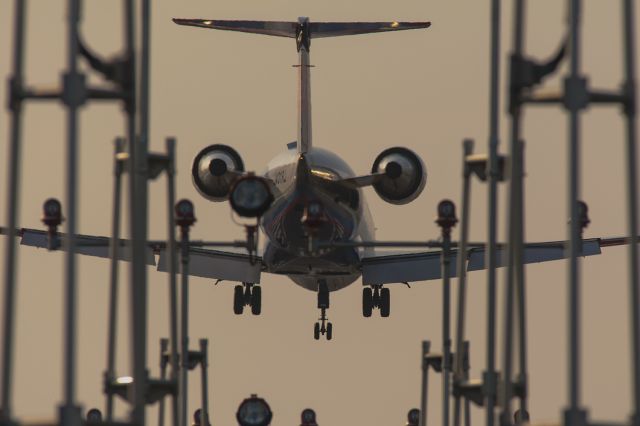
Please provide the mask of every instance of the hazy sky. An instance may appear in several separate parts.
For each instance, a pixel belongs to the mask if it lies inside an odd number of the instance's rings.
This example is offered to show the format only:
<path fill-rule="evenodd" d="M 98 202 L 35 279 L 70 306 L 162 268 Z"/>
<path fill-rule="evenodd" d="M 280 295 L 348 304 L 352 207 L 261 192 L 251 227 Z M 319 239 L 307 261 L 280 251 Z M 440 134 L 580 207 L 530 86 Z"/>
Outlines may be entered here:
<path fill-rule="evenodd" d="M 488 128 L 489 1 L 406 0 L 401 2 L 277 0 L 214 1 L 154 1 L 152 29 L 151 148 L 162 152 L 166 136 L 178 138 L 178 196 L 193 199 L 198 219 L 192 237 L 207 239 L 240 239 L 243 231 L 232 223 L 228 204 L 212 204 L 200 197 L 191 184 L 190 163 L 200 149 L 215 142 L 235 146 L 249 170 L 260 170 L 295 137 L 296 57 L 293 40 L 181 27 L 170 22 L 172 17 L 198 18 L 294 20 L 303 15 L 317 21 L 432 20 L 429 30 L 317 40 L 311 44 L 314 144 L 338 152 L 359 174 L 369 171 L 375 156 L 385 148 L 402 144 L 422 155 L 430 175 L 424 194 L 408 206 L 384 204 L 370 188 L 365 190 L 381 239 L 432 239 L 439 233 L 433 221 L 437 204 L 443 197 L 459 201 L 461 185 L 461 140 L 468 137 L 476 139 L 476 152 L 486 152 Z M 366 424 L 376 426 L 403 425 L 407 410 L 419 405 L 420 341 L 428 338 L 437 349 L 441 344 L 441 288 L 438 281 L 393 287 L 391 318 L 362 318 L 360 284 L 333 294 L 329 317 L 334 325 L 334 341 L 313 341 L 312 330 L 317 317 L 315 294 L 294 285 L 286 277 L 263 276 L 263 315 L 235 316 L 232 311 L 232 285 L 192 277 L 190 315 L 192 348 L 200 337 L 211 339 L 210 387 L 213 424 L 232 424 L 238 403 L 253 392 L 267 399 L 274 412 L 274 425 L 298 425 L 300 410 L 313 406 L 322 425 Z M 62 397 L 63 254 L 23 247 L 19 249 L 18 321 L 13 400 L 16 414 L 21 420 L 55 416 Z M 625 249 L 615 248 L 583 262 L 583 401 L 594 419 L 625 420 L 630 410 L 628 306 Z M 527 268 L 531 420 L 557 420 L 566 404 L 566 262 L 556 262 Z M 523 127 L 526 144 L 526 232 L 529 242 L 566 238 L 566 115 L 557 107 L 527 109 Z M 582 198 L 589 203 L 592 222 L 585 236 L 619 236 L 625 233 L 623 124 L 618 107 L 597 107 L 584 114 L 582 148 Z M 41 204 L 48 197 L 64 198 L 64 109 L 58 105 L 28 104 L 25 108 L 20 226 L 40 228 Z M 120 106 L 90 104 L 81 113 L 80 233 L 110 235 L 113 139 L 124 132 Z M 103 407 L 102 377 L 106 364 L 106 331 L 109 263 L 103 259 L 79 259 L 78 395 L 83 407 Z M 622 82 L 620 1 L 585 1 L 583 66 L 595 88 L 617 88 Z M 58 83 L 66 62 L 64 1 L 36 0 L 29 3 L 25 81 L 35 85 Z M 564 33 L 565 1 L 537 0 L 528 6 L 526 52 L 543 59 L 555 51 Z M 85 2 L 82 34 L 91 47 L 106 54 L 116 53 L 121 46 L 120 1 Z M 468 323 L 473 377 L 478 378 L 485 367 L 485 272 L 470 274 Z M 158 376 L 158 340 L 168 334 L 167 275 L 149 270 L 149 363 L 153 376 Z M 10 76 L 13 2 L 0 0 L 0 76 Z M 166 229 L 164 180 L 150 185 L 150 238 L 164 238 Z M 122 280 L 118 373 L 129 373 L 127 280 Z M 486 237 L 486 186 L 473 182 L 472 240 Z M 440 420 L 440 379 L 431 378 L 429 422 Z M 502 60 L 511 47 L 511 2 L 504 2 Z M 0 152 L 7 153 L 9 116 L 4 108 L 0 114 Z M 191 374 L 190 411 L 199 406 L 199 375 Z M 6 174 L 0 173 L 2 224 L 6 223 Z M 500 233 L 503 240 L 505 206 L 500 203 Z M 560 88 L 560 77 L 546 81 L 547 88 Z M 474 421 L 483 421 L 482 411 L 474 408 Z M 150 408 L 149 419 L 155 423 L 156 407 Z M 126 414 L 126 406 L 119 402 L 117 413 Z M 506 114 L 501 115 L 503 131 L 507 128 Z M 501 139 L 501 151 L 506 152 L 506 139 Z"/>

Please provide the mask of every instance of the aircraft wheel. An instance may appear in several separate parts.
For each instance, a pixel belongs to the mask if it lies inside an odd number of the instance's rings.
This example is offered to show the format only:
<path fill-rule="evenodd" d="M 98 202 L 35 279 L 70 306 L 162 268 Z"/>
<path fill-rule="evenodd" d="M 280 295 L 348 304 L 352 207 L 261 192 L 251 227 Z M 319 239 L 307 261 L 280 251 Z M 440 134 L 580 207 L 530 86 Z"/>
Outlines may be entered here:
<path fill-rule="evenodd" d="M 244 303 L 244 297 L 243 286 L 239 285 L 238 285 L 234 287 L 234 297 L 233 308 L 235 315 L 239 315 L 243 313 Z"/>
<path fill-rule="evenodd" d="M 316 321 L 314 328 L 314 338 L 315 340 L 319 340 L 320 336 L 320 324 L 317 322 Z"/>
<path fill-rule="evenodd" d="M 371 317 L 372 313 L 373 305 L 373 300 L 372 289 L 368 287 L 363 289 L 362 304 L 362 312 L 364 317 Z"/>
<path fill-rule="evenodd" d="M 259 286 L 254 286 L 252 290 L 251 299 L 251 311 L 253 315 L 260 315 L 261 311 L 261 287 Z"/>
<path fill-rule="evenodd" d="M 381 298 L 380 308 L 381 316 L 384 317 L 388 317 L 390 314 L 390 290 L 387 288 L 383 288 L 381 289 L 380 300 Z"/>
<path fill-rule="evenodd" d="M 329 322 L 326 327 L 326 339 L 328 340 L 332 340 L 332 323 Z"/>

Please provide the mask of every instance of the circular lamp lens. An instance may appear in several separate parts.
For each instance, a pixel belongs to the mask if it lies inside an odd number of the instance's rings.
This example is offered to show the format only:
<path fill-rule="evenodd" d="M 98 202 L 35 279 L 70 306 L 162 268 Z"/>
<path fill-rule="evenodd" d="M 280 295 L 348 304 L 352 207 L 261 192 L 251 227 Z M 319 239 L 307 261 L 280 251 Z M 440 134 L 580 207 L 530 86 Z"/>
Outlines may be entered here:
<path fill-rule="evenodd" d="M 46 215 L 51 216 L 55 216 L 60 214 L 61 210 L 61 206 L 60 202 L 56 199 L 51 198 L 47 200 L 46 200 L 43 207 L 44 207 L 44 211 Z"/>
<path fill-rule="evenodd" d="M 193 214 L 194 210 L 193 204 L 191 201 L 184 199 L 186 200 L 182 200 L 177 204 L 176 209 L 176 211 L 177 215 L 182 216 L 188 216 Z"/>
<path fill-rule="evenodd" d="M 449 217 L 454 215 L 455 213 L 455 209 L 454 205 L 451 201 L 447 200 L 443 200 L 445 201 L 440 202 L 438 210 L 441 217 Z"/>
<path fill-rule="evenodd" d="M 270 424 L 272 416 L 272 413 L 269 406 L 265 400 L 254 395 L 252 397 L 244 400 L 238 409 L 236 416 L 237 420 L 241 426 L 266 426 Z"/>
<path fill-rule="evenodd" d="M 415 408 L 411 409 L 408 413 L 408 417 L 407 417 L 409 425 L 418 425 L 419 421 L 420 414 L 420 410 Z"/>
<path fill-rule="evenodd" d="M 316 422 L 316 415 L 314 410 L 308 408 L 304 410 L 303 409 L 301 416 L 302 423 L 305 425 L 314 425 Z"/>
<path fill-rule="evenodd" d="M 231 192 L 230 201 L 231 205 L 234 211 L 241 216 L 246 217 L 259 217 L 268 209 L 273 199 L 273 197 L 267 184 L 262 178 L 254 176 L 238 179 Z"/>
<path fill-rule="evenodd" d="M 87 412 L 87 414 L 86 418 L 87 422 L 97 423 L 102 422 L 102 415 L 101 411 L 95 408 L 93 408 Z"/>

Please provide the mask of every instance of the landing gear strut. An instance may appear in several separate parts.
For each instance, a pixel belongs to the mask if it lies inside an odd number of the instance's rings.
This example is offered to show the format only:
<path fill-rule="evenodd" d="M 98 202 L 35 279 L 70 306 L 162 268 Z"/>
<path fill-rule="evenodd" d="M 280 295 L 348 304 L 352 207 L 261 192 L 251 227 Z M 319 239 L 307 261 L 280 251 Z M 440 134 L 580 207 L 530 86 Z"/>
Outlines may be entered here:
<path fill-rule="evenodd" d="M 235 315 L 239 315 L 243 313 L 244 306 L 251 306 L 251 311 L 253 315 L 260 315 L 261 311 L 261 287 L 256 285 L 253 283 L 242 283 L 244 284 L 235 286 L 234 291 L 234 305 L 233 307 Z"/>
<path fill-rule="evenodd" d="M 327 320 L 326 311 L 329 307 L 329 291 L 325 280 L 321 280 L 318 285 L 318 307 L 321 311 L 321 315 L 318 322 L 315 323 L 314 328 L 314 339 L 319 341 L 320 335 L 326 336 L 327 341 L 332 339 L 332 323 Z"/>
<path fill-rule="evenodd" d="M 362 308 L 363 316 L 366 317 L 371 317 L 373 308 L 379 308 L 382 317 L 388 317 L 390 314 L 390 292 L 388 288 L 385 288 L 380 285 L 373 285 L 369 288 L 363 288 Z"/>

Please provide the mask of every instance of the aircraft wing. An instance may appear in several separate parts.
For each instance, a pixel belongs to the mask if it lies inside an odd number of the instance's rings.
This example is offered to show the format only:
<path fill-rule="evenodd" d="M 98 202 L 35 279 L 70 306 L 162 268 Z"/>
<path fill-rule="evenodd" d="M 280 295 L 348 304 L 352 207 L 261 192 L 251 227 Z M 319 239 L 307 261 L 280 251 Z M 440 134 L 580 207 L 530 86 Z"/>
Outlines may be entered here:
<path fill-rule="evenodd" d="M 109 245 L 110 241 L 110 237 L 93 236 L 77 234 L 76 239 L 76 253 L 93 257 L 110 258 Z M 46 231 L 24 228 L 16 229 L 16 236 L 21 237 L 20 244 L 22 245 L 48 249 L 48 237 Z M 118 251 L 118 260 L 131 261 L 131 251 L 129 245 L 128 240 L 120 239 L 120 248 Z M 66 251 L 65 245 L 67 236 L 63 233 L 56 233 L 54 251 Z M 145 259 L 147 265 L 156 265 L 153 247 L 147 247 Z M 0 234 L 8 235 L 8 228 L 0 228 Z"/>
<path fill-rule="evenodd" d="M 415 253 L 407 253 L 384 255 L 377 254 L 371 257 L 362 258 L 362 276 L 364 285 L 373 285 L 433 280 L 441 278 L 441 250 L 434 250 Z M 525 244 L 523 256 L 525 264 L 553 261 L 568 258 L 567 241 L 557 241 L 553 242 L 531 243 Z M 595 238 L 583 240 L 581 256 L 590 256 L 600 254 L 603 247 L 622 245 L 630 243 L 628 238 L 610 238 L 606 239 Z M 466 271 L 473 271 L 485 269 L 486 247 L 473 247 L 468 250 L 466 258 Z M 502 244 L 497 247 L 496 256 L 497 266 L 502 267 L 506 265 L 506 246 Z M 458 254 L 455 248 L 451 250 L 450 277 L 457 277 L 457 260 Z"/>
<path fill-rule="evenodd" d="M 189 275 L 208 278 L 242 282 L 259 283 L 263 260 L 259 257 L 251 257 L 247 254 L 191 247 L 189 251 Z M 81 255 L 105 258 L 110 258 L 110 237 L 82 235 L 78 234 L 76 238 L 77 247 L 76 252 Z M 20 245 L 49 249 L 47 231 L 24 228 L 16 229 L 16 236 L 21 238 Z M 155 254 L 159 256 L 157 267 L 159 271 L 168 272 L 168 258 L 165 244 L 148 245 L 146 252 L 146 264 L 156 266 Z M 125 239 L 119 239 L 118 260 L 131 261 L 130 241 Z M 64 251 L 67 235 L 59 232 L 55 237 L 54 250 Z M 0 227 L 0 234 L 8 235 L 8 229 Z M 180 269 L 179 252 L 177 258 L 178 272 Z"/>

